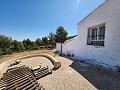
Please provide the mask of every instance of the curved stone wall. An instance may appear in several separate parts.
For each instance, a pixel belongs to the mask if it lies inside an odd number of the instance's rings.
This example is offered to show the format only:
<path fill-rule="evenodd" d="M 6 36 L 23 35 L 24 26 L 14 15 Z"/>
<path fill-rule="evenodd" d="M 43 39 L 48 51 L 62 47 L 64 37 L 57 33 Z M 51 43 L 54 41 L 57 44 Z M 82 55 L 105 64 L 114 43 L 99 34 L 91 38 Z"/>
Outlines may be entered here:
<path fill-rule="evenodd" d="M 23 57 L 21 57 L 15 59 L 9 60 L 0 64 L 0 73 L 6 64 L 7 65 L 10 61 L 11 62 L 12 61 L 25 59 L 28 58 L 37 57 L 42 56 L 48 58 L 54 66 L 53 69 L 54 70 L 56 70 L 60 68 L 61 66 L 61 62 L 56 60 L 55 58 L 47 54 L 36 54 L 32 55 L 28 55 Z"/>

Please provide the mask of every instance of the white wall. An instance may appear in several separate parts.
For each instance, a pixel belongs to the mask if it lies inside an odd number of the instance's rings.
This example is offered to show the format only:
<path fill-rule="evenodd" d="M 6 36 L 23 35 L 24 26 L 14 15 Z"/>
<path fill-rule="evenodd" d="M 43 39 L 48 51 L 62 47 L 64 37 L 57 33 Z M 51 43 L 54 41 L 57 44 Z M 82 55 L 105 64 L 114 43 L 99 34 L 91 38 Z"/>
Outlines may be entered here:
<path fill-rule="evenodd" d="M 67 55 L 67 54 L 71 54 L 71 55 L 75 53 L 74 50 L 75 52 L 76 43 L 77 45 L 76 38 L 78 37 L 75 37 L 71 39 L 66 41 L 63 45 L 62 43 L 62 51 L 63 53 Z M 57 43 L 56 46 L 56 51 L 57 51 L 61 52 L 61 43 Z"/>
<path fill-rule="evenodd" d="M 65 53 L 65 55 L 67 51 L 71 53 L 71 52 L 75 54 L 75 56 L 76 56 L 83 59 L 91 59 L 101 63 L 104 63 L 113 66 L 120 65 L 120 32 L 120 0 L 109 0 L 107 1 L 99 7 L 93 11 L 93 12 L 80 22 L 78 24 L 78 36 L 76 37 L 71 41 L 65 44 L 64 43 L 63 49 L 63 53 Z M 106 24 L 105 39 L 105 43 L 104 47 L 99 47 L 99 48 L 94 46 L 88 45 L 87 44 L 87 32 L 89 27 L 93 27 L 91 26 L 102 24 L 100 23 L 104 23 Z"/>
<path fill-rule="evenodd" d="M 119 40 L 120 36 L 120 19 L 119 21 L 120 15 L 120 0 L 109 0 L 107 1 L 92 13 L 85 19 L 80 23 L 78 25 L 78 36 L 80 40 L 80 42 L 79 53 L 76 53 L 76 55 L 84 58 L 93 59 L 97 60 L 98 62 L 105 63 L 110 65 L 114 65 L 119 64 L 120 66 L 120 47 L 119 49 L 120 44 Z M 97 48 L 93 46 L 87 45 L 87 32 L 89 27 L 100 24 L 102 23 L 106 23 L 105 41 L 105 46 L 100 48 Z"/>
<path fill-rule="evenodd" d="M 67 54 L 74 55 L 75 55 L 76 52 L 75 51 L 77 43 L 76 41 L 77 39 L 76 40 L 77 37 L 77 36 L 71 39 L 66 41 L 63 45 L 63 53 L 67 55 Z"/>
<path fill-rule="evenodd" d="M 56 51 L 61 52 L 61 43 L 56 43 Z"/>

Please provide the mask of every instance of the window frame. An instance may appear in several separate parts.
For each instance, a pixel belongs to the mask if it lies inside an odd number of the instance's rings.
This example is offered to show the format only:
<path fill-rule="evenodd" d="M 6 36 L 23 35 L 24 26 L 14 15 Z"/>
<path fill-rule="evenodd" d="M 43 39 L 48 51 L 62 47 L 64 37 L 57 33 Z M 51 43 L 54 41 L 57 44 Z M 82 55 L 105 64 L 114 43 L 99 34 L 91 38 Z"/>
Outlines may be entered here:
<path fill-rule="evenodd" d="M 98 46 L 104 46 L 105 40 L 105 34 L 106 28 L 106 24 L 105 23 L 103 24 L 98 25 L 88 28 L 87 41 L 87 45 Z M 103 26 L 104 28 L 102 32 L 102 30 Z M 100 28 L 101 28 L 101 29 L 100 30 Z M 94 31 L 93 32 L 93 30 L 94 30 Z M 95 30 L 96 30 L 96 31 L 95 32 Z"/>

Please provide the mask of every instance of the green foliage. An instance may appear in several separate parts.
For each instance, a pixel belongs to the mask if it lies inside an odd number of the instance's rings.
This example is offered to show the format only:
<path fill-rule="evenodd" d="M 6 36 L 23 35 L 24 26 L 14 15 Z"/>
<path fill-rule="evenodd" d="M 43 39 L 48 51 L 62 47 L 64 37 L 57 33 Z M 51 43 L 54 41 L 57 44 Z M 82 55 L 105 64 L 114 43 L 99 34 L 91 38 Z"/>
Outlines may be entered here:
<path fill-rule="evenodd" d="M 19 42 L 16 40 L 13 41 L 11 37 L 3 36 L 5 35 L 0 35 L 0 57 L 1 55 L 12 54 L 14 52 L 20 52 L 25 50 L 25 48 L 22 42 Z"/>
<path fill-rule="evenodd" d="M 13 43 L 14 45 L 14 51 L 20 52 L 20 48 L 21 50 L 19 42 L 16 40 L 15 39 Z"/>
<path fill-rule="evenodd" d="M 3 35 L 0 35 L 0 48 L 4 48 L 3 49 L 5 48 L 9 48 L 10 44 L 11 46 L 12 38 L 7 37 Z"/>
<path fill-rule="evenodd" d="M 27 40 L 23 40 L 23 44 L 26 49 L 26 50 L 30 50 L 31 48 L 31 40 L 29 39 L 25 39 Z"/>
<path fill-rule="evenodd" d="M 42 50 L 45 49 L 45 46 L 40 46 L 41 51 Z"/>
<path fill-rule="evenodd" d="M 42 37 L 42 42 L 45 47 L 47 46 L 49 42 L 47 37 Z"/>
<path fill-rule="evenodd" d="M 3 36 L 5 35 L 0 35 L 0 57 L 2 55 L 9 54 L 13 53 L 13 52 L 10 47 L 11 46 L 13 41 L 11 37 Z"/>
<path fill-rule="evenodd" d="M 20 51 L 25 51 L 25 48 L 22 42 L 18 42 L 18 43 L 20 47 Z"/>
<path fill-rule="evenodd" d="M 4 55 L 3 54 L 3 52 L 1 48 L 0 49 L 0 56 Z"/>
<path fill-rule="evenodd" d="M 27 45 L 30 45 L 31 44 L 31 40 L 29 39 L 27 39 L 26 42 Z"/>
<path fill-rule="evenodd" d="M 8 49 L 5 49 L 5 54 L 12 54 L 13 52 L 10 48 L 6 48 Z"/>
<path fill-rule="evenodd" d="M 29 39 L 25 39 L 27 40 L 23 40 L 23 44 L 26 50 L 37 50 L 38 48 L 38 47 L 35 42 L 34 42 Z"/>
<path fill-rule="evenodd" d="M 35 42 L 37 46 L 41 46 L 42 40 L 39 38 L 37 38 Z"/>
<path fill-rule="evenodd" d="M 61 43 L 61 54 L 62 52 L 62 43 L 63 43 L 67 40 L 67 36 L 68 34 L 66 30 L 61 26 L 57 28 L 55 38 L 56 38 L 56 42 L 59 43 Z"/>
<path fill-rule="evenodd" d="M 59 27 L 58 27 L 56 31 L 56 36 L 55 34 L 56 38 L 56 42 L 59 43 L 63 43 L 67 40 L 67 36 L 68 34 L 66 30 L 61 26 Z"/>
<path fill-rule="evenodd" d="M 48 36 L 49 40 L 49 45 L 50 43 L 52 49 L 53 48 L 55 47 L 55 34 L 51 32 L 50 32 Z"/>
<path fill-rule="evenodd" d="M 31 42 L 30 46 L 30 50 L 37 50 L 38 48 L 35 42 Z"/>
<path fill-rule="evenodd" d="M 21 42 L 16 40 L 12 40 L 12 39 L 13 38 L 2 35 L 0 35 L 0 56 L 8 54 L 12 54 L 14 52 L 21 52 L 26 50 L 30 50 L 45 49 L 53 49 L 55 46 L 57 41 L 57 43 L 64 43 L 65 41 L 66 40 L 71 38 L 75 36 L 69 37 L 67 37 L 68 34 L 65 29 L 61 26 L 57 28 L 56 33 L 54 33 L 50 32 L 48 36 L 42 37 L 42 41 L 40 38 L 37 38 L 35 42 L 30 40 L 31 39 L 25 39 Z"/>

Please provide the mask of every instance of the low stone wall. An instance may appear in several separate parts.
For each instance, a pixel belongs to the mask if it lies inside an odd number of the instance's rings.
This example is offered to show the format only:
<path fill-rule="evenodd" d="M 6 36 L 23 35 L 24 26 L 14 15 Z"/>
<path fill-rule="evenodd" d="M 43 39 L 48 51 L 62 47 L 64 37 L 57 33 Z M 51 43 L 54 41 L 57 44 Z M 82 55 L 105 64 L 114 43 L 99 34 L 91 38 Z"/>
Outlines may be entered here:
<path fill-rule="evenodd" d="M 46 54 L 32 54 L 34 55 L 29 55 L 22 57 L 17 58 L 15 59 L 9 60 L 0 64 L 0 72 L 1 72 L 5 65 L 6 65 L 12 61 L 25 59 L 28 58 L 37 57 L 42 56 L 48 58 L 52 63 L 54 65 L 53 70 L 56 70 L 60 68 L 61 66 L 61 62 L 56 60 L 55 58 L 50 55 Z"/>
<path fill-rule="evenodd" d="M 34 54 L 36 55 L 32 55 L 19 58 L 16 60 L 20 59 L 18 60 L 23 59 L 34 57 L 42 56 L 48 58 L 52 63 L 54 65 L 53 70 L 56 70 L 60 68 L 61 66 L 61 62 L 56 60 L 55 58 L 50 55 L 46 54 L 42 54 L 38 55 L 40 54 Z"/>

